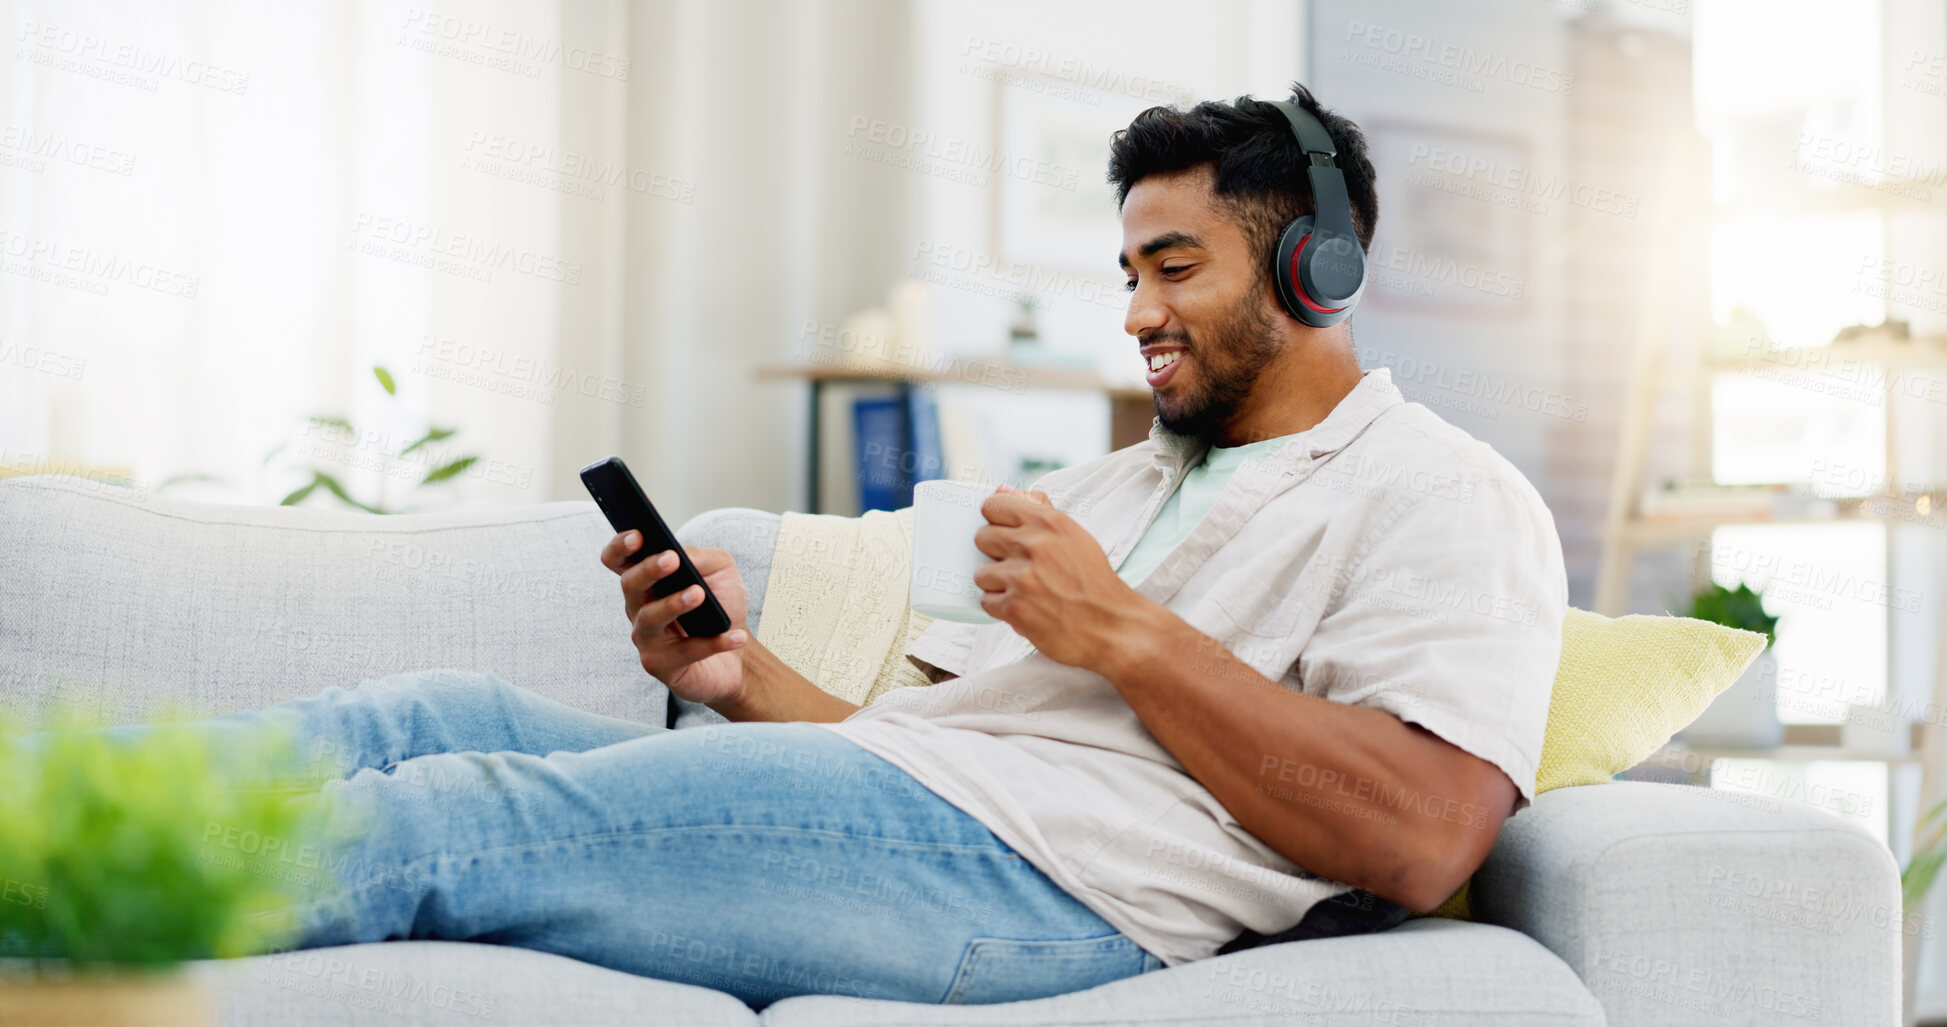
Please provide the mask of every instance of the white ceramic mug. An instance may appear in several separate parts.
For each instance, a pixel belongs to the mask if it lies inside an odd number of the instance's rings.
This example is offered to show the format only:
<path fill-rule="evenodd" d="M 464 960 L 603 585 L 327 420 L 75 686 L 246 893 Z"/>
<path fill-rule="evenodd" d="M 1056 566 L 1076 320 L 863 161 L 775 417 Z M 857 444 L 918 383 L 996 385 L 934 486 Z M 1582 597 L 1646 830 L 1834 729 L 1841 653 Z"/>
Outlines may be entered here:
<path fill-rule="evenodd" d="M 914 487 L 913 547 L 911 557 L 910 603 L 913 610 L 934 618 L 967 623 L 986 624 L 998 622 L 980 608 L 982 592 L 972 579 L 976 569 L 994 561 L 975 546 L 974 533 L 988 522 L 980 512 L 981 504 L 998 490 L 993 487 L 942 479 L 919 482 Z"/>

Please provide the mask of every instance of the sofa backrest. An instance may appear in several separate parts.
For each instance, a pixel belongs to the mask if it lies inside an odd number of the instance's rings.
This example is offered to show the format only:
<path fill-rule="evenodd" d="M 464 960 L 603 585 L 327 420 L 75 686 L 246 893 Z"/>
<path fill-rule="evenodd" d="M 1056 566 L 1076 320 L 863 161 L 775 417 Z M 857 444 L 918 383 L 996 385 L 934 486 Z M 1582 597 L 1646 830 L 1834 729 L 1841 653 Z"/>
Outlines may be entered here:
<path fill-rule="evenodd" d="M 57 475 L 0 480 L 0 704 L 33 718 L 58 702 L 112 722 L 133 722 L 160 714 L 209 715 L 248 709 L 404 671 L 440 667 L 494 672 L 509 681 L 581 709 L 662 724 L 668 706 L 665 688 L 642 670 L 633 649 L 616 579 L 597 559 L 612 531 L 592 502 L 561 502 L 507 509 L 387 516 L 324 509 L 215 505 Z"/>

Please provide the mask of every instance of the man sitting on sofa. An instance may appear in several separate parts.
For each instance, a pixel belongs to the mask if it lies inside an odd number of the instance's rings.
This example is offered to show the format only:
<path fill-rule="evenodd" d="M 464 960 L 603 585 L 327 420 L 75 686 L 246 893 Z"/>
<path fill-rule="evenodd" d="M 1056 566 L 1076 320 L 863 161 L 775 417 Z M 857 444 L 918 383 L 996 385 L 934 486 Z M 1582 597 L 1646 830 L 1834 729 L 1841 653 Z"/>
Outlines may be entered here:
<path fill-rule="evenodd" d="M 1280 107 L 1251 99 L 1145 111 L 1114 137 L 1109 173 L 1121 203 L 1128 331 L 1149 368 L 1157 415 L 1149 440 L 988 499 L 976 545 L 995 560 L 975 578 L 995 625 L 932 624 L 907 654 L 935 683 L 896 691 L 863 709 L 824 693 L 747 634 L 744 584 L 723 550 L 688 550 L 736 626 L 720 638 L 687 638 L 673 622 L 697 596 L 648 597 L 672 553 L 625 565 L 641 538 L 619 534 L 600 554 L 619 579 L 641 664 L 673 692 L 739 722 L 672 731 L 571 710 L 488 676 L 439 671 L 397 676 L 207 723 L 224 732 L 285 720 L 345 759 L 329 793 L 368 826 L 346 864 L 344 890 L 300 911 L 303 946 L 437 937 L 528 946 L 632 972 L 726 990 L 754 1006 L 811 992 L 930 1002 L 999 1002 L 1073 991 L 1267 941 L 1379 928 L 1446 900 L 1484 860 L 1504 819 L 1531 801 L 1567 599 L 1560 546 L 1547 508 L 1511 463 L 1397 392 L 1386 369 L 1360 370 L 1345 313 L 1306 289 L 1346 268 L 1347 237 L 1285 298 L 1274 279 L 1297 266 L 1277 253 L 1287 225 L 1303 216 L 1329 245 L 1336 203 L 1363 253 L 1377 219 L 1372 172 L 1360 131 L 1295 86 L 1293 99 L 1329 133 L 1329 160 Z M 460 793 L 521 799 L 420 805 L 413 794 L 429 780 Z M 1344 197 L 1314 203 L 1313 187 L 1336 166 Z"/>

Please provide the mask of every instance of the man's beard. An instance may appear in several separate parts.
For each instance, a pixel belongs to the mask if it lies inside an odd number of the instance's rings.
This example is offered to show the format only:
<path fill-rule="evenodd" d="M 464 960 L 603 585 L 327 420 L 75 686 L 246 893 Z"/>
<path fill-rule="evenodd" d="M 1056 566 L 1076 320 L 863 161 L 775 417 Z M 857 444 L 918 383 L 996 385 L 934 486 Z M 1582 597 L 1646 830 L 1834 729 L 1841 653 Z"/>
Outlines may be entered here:
<path fill-rule="evenodd" d="M 1166 400 L 1162 389 L 1153 393 L 1157 415 L 1165 429 L 1214 444 L 1227 424 L 1236 416 L 1238 409 L 1251 394 L 1262 371 L 1282 349 L 1274 337 L 1275 321 L 1264 311 L 1262 289 L 1252 289 L 1230 316 L 1211 329 L 1205 342 L 1194 342 L 1184 330 L 1152 334 L 1144 342 L 1179 342 L 1195 360 L 1196 380 L 1186 388 L 1173 389 L 1173 398 Z"/>

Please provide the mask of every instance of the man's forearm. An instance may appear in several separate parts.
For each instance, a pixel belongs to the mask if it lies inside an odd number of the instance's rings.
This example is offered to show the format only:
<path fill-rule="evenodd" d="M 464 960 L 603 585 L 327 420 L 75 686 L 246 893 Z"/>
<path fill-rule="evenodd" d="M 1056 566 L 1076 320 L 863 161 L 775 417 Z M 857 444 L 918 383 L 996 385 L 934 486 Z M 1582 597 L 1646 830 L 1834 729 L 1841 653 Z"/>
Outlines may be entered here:
<path fill-rule="evenodd" d="M 740 700 L 711 703 L 709 707 L 732 721 L 812 722 L 832 723 L 841 721 L 862 707 L 828 694 L 786 664 L 758 641 L 753 634 L 747 640 L 743 649 L 745 686 Z"/>
<path fill-rule="evenodd" d="M 1166 609 L 1157 607 L 1095 669 L 1111 681 L 1157 740 L 1257 838 L 1312 873 L 1360 887 L 1419 911 L 1436 904 L 1452 890 L 1447 883 L 1475 851 L 1483 856 L 1506 809 L 1494 816 L 1458 783 L 1466 776 L 1448 766 L 1459 751 L 1382 710 L 1336 702 L 1295 692 L 1269 679 Z M 1447 781 L 1447 795 L 1422 783 Z"/>

